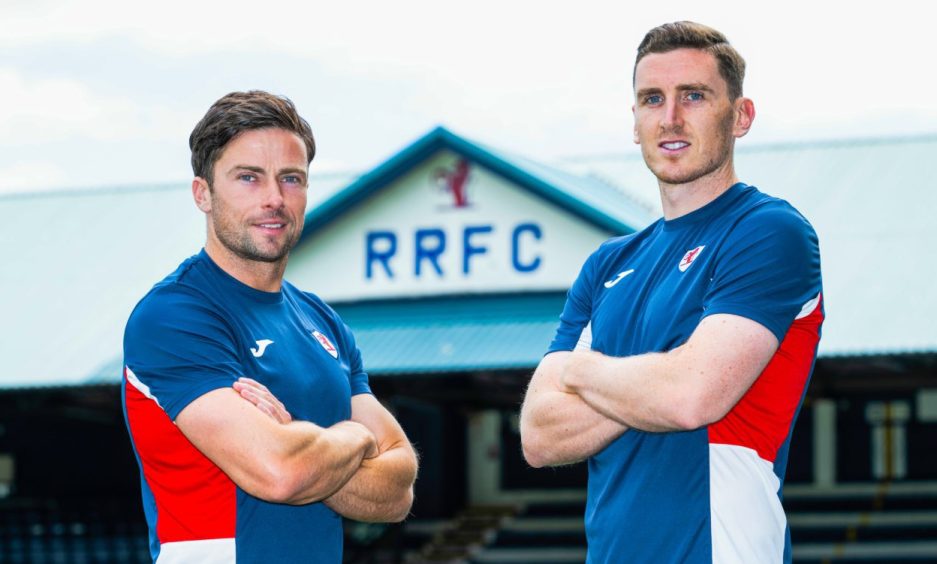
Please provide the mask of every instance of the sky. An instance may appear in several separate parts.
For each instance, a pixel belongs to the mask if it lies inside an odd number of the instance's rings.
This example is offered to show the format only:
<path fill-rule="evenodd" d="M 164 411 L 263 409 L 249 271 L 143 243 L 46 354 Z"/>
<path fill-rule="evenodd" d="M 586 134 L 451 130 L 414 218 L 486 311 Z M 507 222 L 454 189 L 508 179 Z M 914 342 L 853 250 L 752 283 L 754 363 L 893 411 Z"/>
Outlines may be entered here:
<path fill-rule="evenodd" d="M 311 173 L 366 171 L 439 124 L 473 140 L 546 162 L 599 154 L 624 154 L 636 151 L 631 139 L 631 73 L 636 47 L 647 30 L 664 22 L 688 19 L 708 24 L 724 32 L 748 62 L 745 95 L 754 99 L 758 114 L 752 132 L 740 142 L 752 145 L 777 142 L 937 134 L 937 74 L 933 70 L 932 24 L 915 2 L 896 0 L 860 12 L 855 2 L 689 2 L 643 3 L 584 0 L 577 2 L 486 0 L 467 2 L 400 0 L 389 2 L 178 1 L 145 2 L 30 0 L 3 0 L 0 11 L 0 193 L 191 182 L 187 136 L 211 103 L 233 90 L 262 89 L 290 97 L 313 127 L 319 149 Z"/>

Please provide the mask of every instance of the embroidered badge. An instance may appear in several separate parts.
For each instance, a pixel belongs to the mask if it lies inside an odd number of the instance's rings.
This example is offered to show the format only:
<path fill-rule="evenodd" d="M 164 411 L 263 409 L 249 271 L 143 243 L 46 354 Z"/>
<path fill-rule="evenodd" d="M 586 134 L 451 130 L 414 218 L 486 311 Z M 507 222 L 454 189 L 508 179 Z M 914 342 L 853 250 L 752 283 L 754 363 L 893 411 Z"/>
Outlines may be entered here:
<path fill-rule="evenodd" d="M 335 347 L 324 334 L 316 330 L 312 332 L 312 335 L 319 343 L 332 357 L 337 359 L 338 353 L 337 349 Z"/>
<path fill-rule="evenodd" d="M 687 251 L 678 265 L 678 269 L 682 272 L 686 271 L 696 259 L 705 247 L 706 246 L 699 246 L 691 250 Z"/>

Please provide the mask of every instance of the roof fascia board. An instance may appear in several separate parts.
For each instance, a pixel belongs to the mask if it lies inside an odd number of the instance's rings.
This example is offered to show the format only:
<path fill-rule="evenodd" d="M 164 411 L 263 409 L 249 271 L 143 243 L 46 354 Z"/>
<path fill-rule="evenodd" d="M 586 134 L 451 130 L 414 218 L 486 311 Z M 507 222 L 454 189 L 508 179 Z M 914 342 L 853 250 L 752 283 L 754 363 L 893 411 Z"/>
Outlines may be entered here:
<path fill-rule="evenodd" d="M 494 154 L 458 136 L 439 126 L 428 133 L 306 214 L 302 238 L 306 238 L 332 221 L 344 212 L 395 181 L 421 162 L 440 150 L 448 149 L 482 166 L 497 175 L 528 190 L 594 224 L 615 233 L 625 234 L 634 232 L 635 228 L 593 207 Z"/>

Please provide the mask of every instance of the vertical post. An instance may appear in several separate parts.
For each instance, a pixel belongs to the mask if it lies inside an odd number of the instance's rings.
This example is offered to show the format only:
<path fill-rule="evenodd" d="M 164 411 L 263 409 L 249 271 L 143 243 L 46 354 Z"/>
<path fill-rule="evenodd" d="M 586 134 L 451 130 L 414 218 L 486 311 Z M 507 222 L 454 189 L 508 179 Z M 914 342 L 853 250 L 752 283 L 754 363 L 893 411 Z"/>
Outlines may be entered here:
<path fill-rule="evenodd" d="M 0 454 L 0 499 L 8 497 L 12 491 L 14 483 L 15 473 L 15 460 L 13 454 Z M 0 429 L 1 434 L 3 429 Z"/>
<path fill-rule="evenodd" d="M 908 401 L 901 400 L 869 402 L 866 407 L 866 419 L 872 426 L 871 440 L 872 444 L 872 471 L 873 477 L 882 480 L 902 479 L 907 475 L 907 455 L 905 425 L 910 418 L 910 405 Z"/>
<path fill-rule="evenodd" d="M 470 504 L 490 504 L 497 503 L 500 497 L 500 476 L 501 472 L 500 453 L 500 428 L 501 420 L 499 412 L 495 410 L 486 410 L 474 413 L 469 417 L 468 444 L 468 487 L 468 495 Z"/>
<path fill-rule="evenodd" d="M 813 402 L 813 473 L 815 485 L 824 487 L 833 486 L 836 480 L 837 461 L 836 454 L 836 407 L 835 402 L 829 399 L 818 399 Z"/>

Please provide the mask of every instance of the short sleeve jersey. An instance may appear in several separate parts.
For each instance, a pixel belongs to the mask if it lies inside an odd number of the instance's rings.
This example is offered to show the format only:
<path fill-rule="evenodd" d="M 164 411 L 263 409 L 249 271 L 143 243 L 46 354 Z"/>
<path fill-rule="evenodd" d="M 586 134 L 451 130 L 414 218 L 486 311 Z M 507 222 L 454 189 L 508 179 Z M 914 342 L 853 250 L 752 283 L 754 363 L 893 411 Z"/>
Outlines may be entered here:
<path fill-rule="evenodd" d="M 149 527 L 151 554 L 155 562 L 287 562 L 334 563 L 342 561 L 342 518 L 322 503 L 295 506 L 265 502 L 244 492 L 185 438 L 173 422 L 180 412 L 195 399 L 212 390 L 231 386 L 238 377 L 248 376 L 267 386 L 295 418 L 327 427 L 350 417 L 350 396 L 371 391 L 353 335 L 334 311 L 317 297 L 284 282 L 280 292 L 262 292 L 245 285 L 224 272 L 203 252 L 189 259 L 158 284 L 139 302 L 129 319 L 124 336 L 123 404 L 125 419 L 140 468 L 144 509 Z"/>
<path fill-rule="evenodd" d="M 777 336 L 780 347 L 752 387 L 721 421 L 690 432 L 654 433 L 630 429 L 590 459 L 586 517 L 589 563 L 645 562 L 668 563 L 752 563 L 791 562 L 789 533 L 780 500 L 790 436 L 814 364 L 823 316 L 819 251 L 815 231 L 794 207 L 744 184 L 736 184 L 708 205 L 674 220 L 659 220 L 638 233 L 609 240 L 588 258 L 570 291 L 550 352 L 587 348 L 617 357 L 668 351 L 685 343 L 703 318 L 715 314 L 733 314 L 756 321 Z"/>

